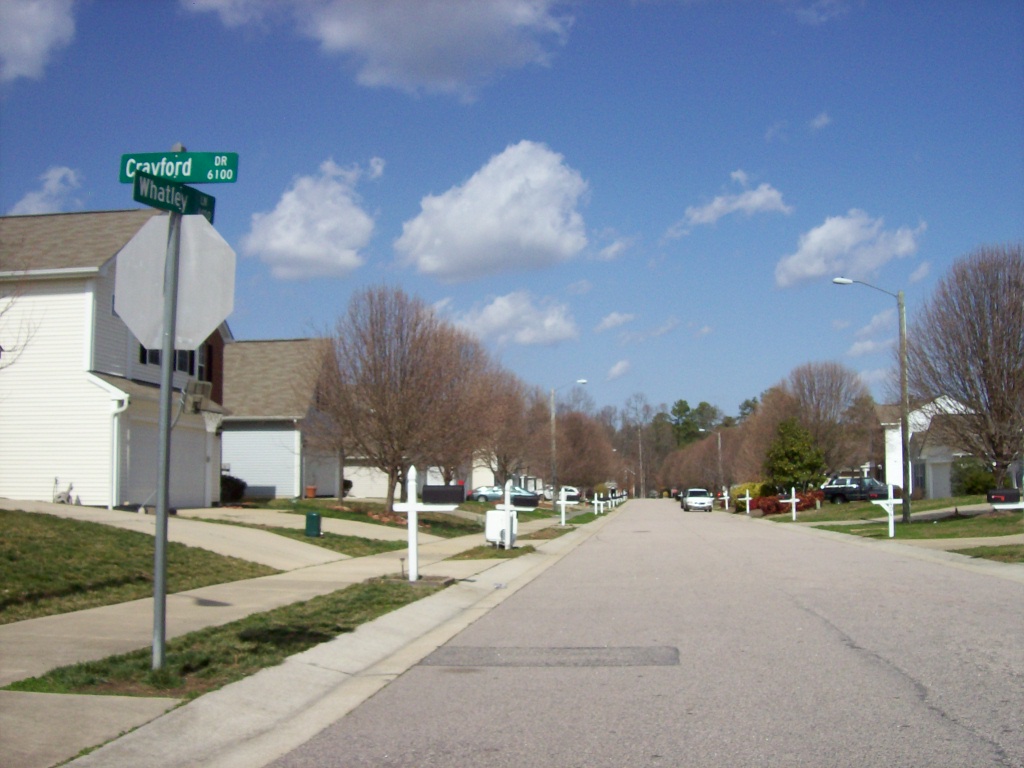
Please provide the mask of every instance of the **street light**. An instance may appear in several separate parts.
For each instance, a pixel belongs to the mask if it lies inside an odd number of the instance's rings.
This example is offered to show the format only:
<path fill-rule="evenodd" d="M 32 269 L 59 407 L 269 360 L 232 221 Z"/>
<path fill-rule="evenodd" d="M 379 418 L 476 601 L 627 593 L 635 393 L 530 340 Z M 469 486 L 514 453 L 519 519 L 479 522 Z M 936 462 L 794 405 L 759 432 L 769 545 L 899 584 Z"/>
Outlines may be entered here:
<path fill-rule="evenodd" d="M 839 285 L 850 285 L 856 283 L 877 290 L 896 299 L 899 317 L 899 349 L 901 408 L 902 477 L 902 522 L 907 523 L 911 522 L 911 466 L 909 428 L 908 358 L 905 303 L 903 290 L 894 293 L 862 281 L 841 277 L 834 277 L 832 283 Z"/>
<path fill-rule="evenodd" d="M 566 384 L 556 388 L 553 387 L 550 392 L 550 414 L 551 436 L 551 464 L 552 486 L 552 510 L 556 506 L 559 496 L 559 487 L 557 479 L 556 444 L 556 420 L 555 397 L 555 392 L 571 384 Z M 576 385 L 583 385 L 587 384 L 587 379 L 580 378 L 573 383 Z"/>

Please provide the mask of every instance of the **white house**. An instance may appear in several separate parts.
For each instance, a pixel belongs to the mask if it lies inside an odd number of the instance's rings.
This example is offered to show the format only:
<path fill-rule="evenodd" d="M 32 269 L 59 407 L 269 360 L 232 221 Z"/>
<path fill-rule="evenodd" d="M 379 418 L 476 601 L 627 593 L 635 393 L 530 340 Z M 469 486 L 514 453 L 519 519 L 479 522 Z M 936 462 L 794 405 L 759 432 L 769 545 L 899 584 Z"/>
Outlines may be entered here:
<path fill-rule="evenodd" d="M 322 339 L 235 341 L 225 348 L 224 422 L 222 439 L 224 472 L 247 482 L 247 496 L 254 498 L 296 498 L 314 488 L 317 496 L 337 496 L 341 471 L 337 455 L 317 445 L 314 424 L 317 416 L 317 383 L 321 369 L 330 358 L 330 346 Z M 352 485 L 349 496 L 365 498 L 384 498 L 387 494 L 388 475 L 361 458 L 349 455 L 345 460 L 344 476 Z M 494 475 L 481 460 L 473 464 L 466 482 L 469 487 L 494 483 Z M 420 471 L 420 483 L 440 484 L 444 481 L 436 467 Z"/>
<path fill-rule="evenodd" d="M 291 498 L 306 495 L 309 488 L 318 496 L 337 496 L 341 472 L 337 455 L 317 446 L 311 435 L 311 423 L 317 414 L 317 381 L 330 349 L 323 339 L 236 341 L 225 348 L 225 407 L 229 412 L 223 422 L 223 463 L 225 472 L 247 482 L 247 496 L 255 498 Z M 378 498 L 386 496 L 387 475 L 357 459 L 347 458 L 345 464 L 345 479 L 352 482 L 351 495 Z"/>
<path fill-rule="evenodd" d="M 157 211 L 139 210 L 0 217 L 0 497 L 48 501 L 71 487 L 71 498 L 87 505 L 106 506 L 153 503 L 156 485 L 160 351 L 143 348 L 114 311 L 114 289 L 118 252 Z M 192 387 L 209 397 L 178 398 L 187 406 L 173 429 L 169 502 L 173 507 L 208 506 L 219 500 L 221 355 L 231 333 L 224 324 L 195 352 L 177 351 L 173 387 L 182 391 L 190 381 L 209 382 L 209 387 Z"/>
<path fill-rule="evenodd" d="M 917 489 L 924 498 L 944 498 L 952 495 L 952 466 L 956 459 L 966 455 L 963 451 L 946 444 L 941 437 L 942 430 L 933 429 L 933 422 L 965 413 L 963 406 L 947 397 L 942 397 L 920 406 L 909 413 L 911 465 L 911 492 Z M 885 476 L 888 482 L 898 486 L 902 483 L 902 464 L 903 460 L 900 407 L 895 405 L 880 406 L 878 410 L 885 436 Z"/>

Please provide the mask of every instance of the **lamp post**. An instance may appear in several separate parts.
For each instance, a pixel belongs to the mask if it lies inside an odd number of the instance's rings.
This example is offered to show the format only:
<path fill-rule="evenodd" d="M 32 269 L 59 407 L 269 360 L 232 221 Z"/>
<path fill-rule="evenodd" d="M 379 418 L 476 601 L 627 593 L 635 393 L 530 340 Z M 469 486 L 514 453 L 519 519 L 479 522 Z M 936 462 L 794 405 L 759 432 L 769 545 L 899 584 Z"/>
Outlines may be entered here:
<path fill-rule="evenodd" d="M 896 299 L 899 317 L 899 353 L 900 375 L 901 415 L 902 471 L 902 522 L 907 523 L 911 522 L 911 466 L 909 428 L 908 358 L 905 303 L 903 290 L 894 293 L 865 282 L 837 276 L 832 282 L 838 285 L 860 284 L 886 294 Z"/>
<path fill-rule="evenodd" d="M 552 507 L 554 510 L 559 498 L 559 485 L 557 479 L 556 438 L 556 415 L 555 392 L 570 384 L 566 384 L 559 387 L 553 387 L 550 391 L 550 416 L 551 438 L 551 465 L 552 487 Z M 573 383 L 576 385 L 586 385 L 587 379 L 580 378 Z"/>

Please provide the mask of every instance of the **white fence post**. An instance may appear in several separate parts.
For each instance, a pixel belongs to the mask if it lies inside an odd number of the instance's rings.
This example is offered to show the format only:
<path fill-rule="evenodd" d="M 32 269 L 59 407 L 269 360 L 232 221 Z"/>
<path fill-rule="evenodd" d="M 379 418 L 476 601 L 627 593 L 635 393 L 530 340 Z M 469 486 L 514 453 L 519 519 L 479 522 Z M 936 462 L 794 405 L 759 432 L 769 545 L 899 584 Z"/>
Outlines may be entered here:
<path fill-rule="evenodd" d="M 407 482 L 408 512 L 407 510 L 408 531 L 409 582 L 414 582 L 419 579 L 418 568 L 418 519 L 417 496 L 417 472 L 414 466 L 408 470 Z"/>

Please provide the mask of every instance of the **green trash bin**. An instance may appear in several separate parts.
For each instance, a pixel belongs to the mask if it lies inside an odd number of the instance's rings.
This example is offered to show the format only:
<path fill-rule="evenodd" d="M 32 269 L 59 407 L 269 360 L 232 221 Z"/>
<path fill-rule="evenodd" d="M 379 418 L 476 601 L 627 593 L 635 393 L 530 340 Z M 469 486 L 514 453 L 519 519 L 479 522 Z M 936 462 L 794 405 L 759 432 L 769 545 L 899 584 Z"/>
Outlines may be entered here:
<path fill-rule="evenodd" d="M 321 514 L 314 512 L 306 512 L 305 533 L 306 537 L 313 537 L 317 538 L 321 537 Z"/>

